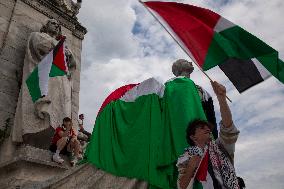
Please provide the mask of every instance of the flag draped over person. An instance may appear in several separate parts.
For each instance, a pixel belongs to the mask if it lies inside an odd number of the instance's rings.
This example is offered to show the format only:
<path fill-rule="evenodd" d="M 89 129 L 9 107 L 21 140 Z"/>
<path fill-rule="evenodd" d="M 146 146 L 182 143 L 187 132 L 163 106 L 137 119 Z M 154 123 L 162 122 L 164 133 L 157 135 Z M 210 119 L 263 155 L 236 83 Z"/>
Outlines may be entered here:
<path fill-rule="evenodd" d="M 28 77 L 26 81 L 27 86 L 33 102 L 37 101 L 37 100 L 43 96 L 46 96 L 48 93 L 48 82 L 50 77 L 54 77 L 66 75 L 68 71 L 68 70 L 65 53 L 65 37 L 58 42 L 58 43 L 43 59 L 32 72 Z"/>
<path fill-rule="evenodd" d="M 177 174 L 175 164 L 179 156 L 187 145 L 185 137 L 186 129 L 189 122 L 195 119 L 206 119 L 202 107 L 201 101 L 195 85 L 190 79 L 183 77 L 179 77 L 169 81 L 164 85 L 152 78 L 146 80 L 139 84 L 132 84 L 124 86 L 116 90 L 105 100 L 97 117 L 91 140 L 87 147 L 85 154 L 85 160 L 95 166 L 115 175 L 138 179 L 147 181 L 151 188 L 164 188 L 162 189 L 176 188 L 176 182 Z"/>
<path fill-rule="evenodd" d="M 284 62 L 279 59 L 278 52 L 274 49 L 253 35 L 214 12 L 210 10 L 191 5 L 173 2 L 147 1 L 149 2 L 143 2 L 143 4 L 153 10 L 166 22 L 168 26 L 182 46 L 194 61 L 196 63 L 205 71 L 218 65 L 221 69 L 231 81 L 240 93 L 269 77 L 271 74 L 283 83 L 284 83 Z"/>

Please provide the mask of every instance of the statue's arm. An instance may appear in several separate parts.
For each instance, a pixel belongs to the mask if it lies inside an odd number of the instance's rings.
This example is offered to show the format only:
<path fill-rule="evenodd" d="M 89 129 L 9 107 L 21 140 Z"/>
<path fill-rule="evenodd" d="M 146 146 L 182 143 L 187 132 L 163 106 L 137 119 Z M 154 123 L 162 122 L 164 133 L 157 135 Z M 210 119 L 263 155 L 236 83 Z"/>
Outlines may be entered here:
<path fill-rule="evenodd" d="M 74 56 L 70 49 L 67 47 L 66 46 L 65 53 L 65 54 L 67 58 L 68 63 L 68 67 L 71 71 L 76 69 L 76 61 Z"/>
<path fill-rule="evenodd" d="M 35 55 L 37 57 L 38 61 L 41 61 L 44 57 L 46 55 L 54 48 L 54 44 L 49 41 L 46 37 L 44 37 L 42 33 L 38 32 L 35 32 L 31 34 L 31 43 L 29 48 L 30 48 L 31 53 Z"/>

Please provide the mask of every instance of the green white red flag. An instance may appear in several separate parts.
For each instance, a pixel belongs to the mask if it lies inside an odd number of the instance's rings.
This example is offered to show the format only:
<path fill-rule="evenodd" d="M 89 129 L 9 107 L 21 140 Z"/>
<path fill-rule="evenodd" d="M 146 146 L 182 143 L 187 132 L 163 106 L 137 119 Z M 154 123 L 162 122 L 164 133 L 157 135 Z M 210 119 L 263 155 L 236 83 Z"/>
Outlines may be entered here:
<path fill-rule="evenodd" d="M 148 1 L 143 3 L 148 7 L 155 11 L 167 24 L 174 34 L 177 40 L 181 42 L 194 62 L 198 64 L 205 71 L 210 69 L 218 65 L 221 69 L 233 83 L 239 92 L 241 92 L 268 78 L 271 74 L 283 83 L 284 83 L 284 62 L 279 59 L 278 52 L 274 49 L 253 35 L 214 12 L 210 10 L 191 5 L 173 2 Z"/>
<path fill-rule="evenodd" d="M 161 188 L 165 189 L 176 188 L 176 182 L 177 176 L 175 173 L 177 159 L 183 152 L 187 144 L 185 136 L 187 126 L 189 122 L 198 119 L 206 120 L 198 92 L 194 83 L 189 78 L 181 77 L 168 81 L 165 85 L 152 78 L 146 80 L 138 84 L 134 84 L 126 85 L 117 89 L 108 96 L 102 106 L 97 116 L 95 125 L 92 136 L 85 153 L 85 160 L 99 168 L 115 175 L 147 181 L 152 188 Z"/>
<path fill-rule="evenodd" d="M 65 38 L 62 38 L 58 43 L 43 59 L 32 72 L 28 77 L 26 81 L 27 86 L 33 102 L 37 101 L 40 98 L 47 95 L 48 93 L 48 86 L 49 78 L 52 77 L 62 76 L 67 74 L 68 70 L 66 58 L 65 53 Z"/>

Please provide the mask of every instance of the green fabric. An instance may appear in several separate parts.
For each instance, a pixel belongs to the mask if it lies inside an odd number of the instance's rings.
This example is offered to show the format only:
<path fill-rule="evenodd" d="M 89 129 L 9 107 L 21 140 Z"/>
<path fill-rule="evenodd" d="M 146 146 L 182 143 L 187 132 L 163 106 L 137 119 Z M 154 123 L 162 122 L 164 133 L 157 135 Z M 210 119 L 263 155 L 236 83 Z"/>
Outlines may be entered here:
<path fill-rule="evenodd" d="M 185 138 L 185 132 L 188 122 L 196 118 L 205 119 L 205 117 L 197 90 L 194 84 L 190 79 L 182 78 L 178 78 L 167 83 L 163 99 L 156 94 L 152 94 L 139 97 L 135 102 L 126 102 L 119 100 L 110 103 L 98 114 L 92 136 L 85 153 L 85 161 L 93 164 L 99 168 L 118 176 L 123 176 L 147 181 L 150 185 L 149 188 L 161 188 L 165 189 L 172 188 L 176 188 L 176 183 L 177 173 L 175 165 L 178 156 L 183 153 L 183 149 L 187 146 Z"/>
<path fill-rule="evenodd" d="M 220 32 L 215 32 L 206 56 L 205 63 L 204 61 L 203 68 L 204 70 L 208 70 L 215 66 L 223 63 L 229 58 L 250 59 L 254 58 L 258 59 L 267 70 L 279 80 L 284 83 L 284 66 L 282 61 L 278 57 L 278 52 L 274 49 L 250 33 L 238 26 L 234 26 Z"/>
<path fill-rule="evenodd" d="M 53 77 L 62 76 L 66 75 L 66 72 L 57 67 L 55 64 L 52 64 L 51 69 L 49 75 L 49 77 Z"/>
<path fill-rule="evenodd" d="M 41 96 L 41 92 L 39 84 L 38 69 L 38 67 L 36 67 L 27 79 L 26 82 L 27 86 L 31 96 L 33 102 L 34 102 L 40 98 Z"/>
<path fill-rule="evenodd" d="M 197 180 L 195 180 L 193 185 L 193 189 L 203 189 L 202 183 Z"/>

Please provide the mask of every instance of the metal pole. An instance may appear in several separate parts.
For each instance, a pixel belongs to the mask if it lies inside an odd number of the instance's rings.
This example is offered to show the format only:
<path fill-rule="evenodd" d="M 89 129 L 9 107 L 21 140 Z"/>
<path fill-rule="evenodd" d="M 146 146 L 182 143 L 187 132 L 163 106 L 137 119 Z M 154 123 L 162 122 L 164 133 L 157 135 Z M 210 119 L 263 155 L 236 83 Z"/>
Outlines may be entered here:
<path fill-rule="evenodd" d="M 155 14 L 152 13 L 144 3 L 142 0 L 138 0 L 147 10 L 156 20 L 166 31 L 172 38 L 180 47 L 187 55 L 191 58 L 190 54 L 187 51 L 180 43 L 168 30 L 155 15 Z M 201 68 L 199 64 L 194 61 L 193 62 L 201 71 L 212 83 L 213 81 L 205 71 Z M 226 96 L 227 99 L 231 102 L 232 102 L 231 99 Z"/>

